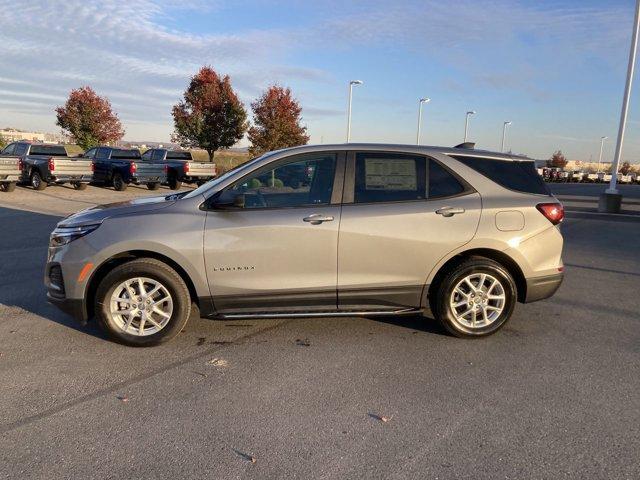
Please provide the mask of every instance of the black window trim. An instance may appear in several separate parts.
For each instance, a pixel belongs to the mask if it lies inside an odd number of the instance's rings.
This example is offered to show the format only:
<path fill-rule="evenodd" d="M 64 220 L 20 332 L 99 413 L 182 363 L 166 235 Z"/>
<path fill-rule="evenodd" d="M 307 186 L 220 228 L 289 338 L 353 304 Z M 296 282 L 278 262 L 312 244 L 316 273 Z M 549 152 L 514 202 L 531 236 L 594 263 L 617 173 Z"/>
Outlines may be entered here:
<path fill-rule="evenodd" d="M 477 191 L 464 179 L 458 174 L 442 162 L 431 156 L 420 153 L 400 151 L 374 150 L 350 150 L 347 155 L 347 163 L 345 173 L 344 186 L 343 205 L 376 205 L 423 202 L 432 202 L 450 199 L 468 195 Z M 355 191 L 356 157 L 358 153 L 396 155 L 404 155 L 414 157 L 423 157 L 427 161 L 434 161 L 448 173 L 452 175 L 461 185 L 463 189 L 460 193 L 448 196 L 430 197 L 423 199 L 401 200 L 378 202 L 355 202 Z M 428 193 L 429 171 L 427 167 L 427 191 Z"/>
<path fill-rule="evenodd" d="M 331 149 L 331 150 L 301 153 L 297 153 L 276 159 L 266 164 L 252 170 L 233 182 L 223 189 L 209 197 L 199 207 L 203 210 L 221 212 L 250 212 L 299 209 L 315 207 L 327 207 L 340 206 L 342 202 L 344 185 L 346 155 L 345 151 Z M 323 154 L 336 154 L 336 165 L 334 175 L 332 193 L 329 203 L 325 204 L 309 204 L 293 206 L 286 206 L 251 208 L 230 208 L 222 210 L 215 209 L 212 205 L 219 196 L 225 191 L 246 179 L 247 177 L 266 172 L 285 164 L 290 163 L 294 157 L 316 157 Z"/>

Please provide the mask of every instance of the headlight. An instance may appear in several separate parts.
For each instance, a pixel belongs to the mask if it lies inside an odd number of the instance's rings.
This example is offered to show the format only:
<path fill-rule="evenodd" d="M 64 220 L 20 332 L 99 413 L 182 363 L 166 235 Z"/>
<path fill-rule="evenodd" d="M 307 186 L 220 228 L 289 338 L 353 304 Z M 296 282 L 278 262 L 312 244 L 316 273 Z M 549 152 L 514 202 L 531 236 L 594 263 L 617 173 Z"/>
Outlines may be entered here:
<path fill-rule="evenodd" d="M 67 244 L 90 233 L 98 228 L 101 224 L 94 224 L 92 225 L 87 225 L 75 227 L 58 227 L 50 234 L 50 247 L 59 247 Z"/>

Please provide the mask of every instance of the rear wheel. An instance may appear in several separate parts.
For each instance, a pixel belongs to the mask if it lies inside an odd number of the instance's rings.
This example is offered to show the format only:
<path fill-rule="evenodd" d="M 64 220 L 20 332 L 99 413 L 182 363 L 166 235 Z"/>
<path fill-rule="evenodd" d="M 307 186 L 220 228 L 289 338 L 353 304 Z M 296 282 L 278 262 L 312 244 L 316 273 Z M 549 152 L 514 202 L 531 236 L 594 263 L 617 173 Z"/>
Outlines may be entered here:
<path fill-rule="evenodd" d="M 176 336 L 185 326 L 190 316 L 191 304 L 189 291 L 183 279 L 169 266 L 158 260 L 145 258 L 133 260 L 117 267 L 107 274 L 97 288 L 95 314 L 101 327 L 115 340 L 131 346 L 153 346 L 167 341 Z"/>
<path fill-rule="evenodd" d="M 87 186 L 87 183 L 77 182 L 73 182 L 72 184 L 74 189 L 82 191 L 82 190 L 86 190 Z"/>
<path fill-rule="evenodd" d="M 161 185 L 157 182 L 152 182 L 154 183 L 147 183 L 146 185 L 149 190 L 157 190 L 160 186 Z"/>
<path fill-rule="evenodd" d="M 16 182 L 10 182 L 6 183 L 0 183 L 0 191 L 6 192 L 9 193 L 14 191 L 16 187 Z"/>
<path fill-rule="evenodd" d="M 181 188 L 182 184 L 175 176 L 173 176 L 168 179 L 169 188 L 172 190 L 177 190 Z"/>
<path fill-rule="evenodd" d="M 435 296 L 431 300 L 431 304 L 434 315 L 450 333 L 458 337 L 479 337 L 489 335 L 500 329 L 511 317 L 517 297 L 517 291 L 515 283 L 510 273 L 500 264 L 487 258 L 475 257 L 467 260 L 454 267 L 445 274 L 435 291 Z"/>
<path fill-rule="evenodd" d="M 117 191 L 122 191 L 126 190 L 128 185 L 127 184 L 123 179 L 121 174 L 119 173 L 114 173 L 112 181 L 114 189 Z"/>
<path fill-rule="evenodd" d="M 31 186 L 36 190 L 40 191 L 44 190 L 47 186 L 47 183 L 43 181 L 43 180 L 40 173 L 36 170 L 31 173 L 30 180 Z"/>

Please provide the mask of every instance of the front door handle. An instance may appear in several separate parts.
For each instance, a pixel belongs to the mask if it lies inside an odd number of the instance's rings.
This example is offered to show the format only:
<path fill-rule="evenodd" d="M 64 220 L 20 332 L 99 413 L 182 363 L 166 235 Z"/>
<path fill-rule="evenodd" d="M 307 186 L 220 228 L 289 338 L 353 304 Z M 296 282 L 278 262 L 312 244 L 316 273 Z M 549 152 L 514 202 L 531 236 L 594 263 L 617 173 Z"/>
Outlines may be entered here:
<path fill-rule="evenodd" d="M 321 214 L 313 214 L 303 218 L 303 221 L 306 222 L 310 223 L 313 225 L 318 225 L 323 223 L 324 222 L 333 221 L 335 217 Z"/>
<path fill-rule="evenodd" d="M 465 213 L 465 209 L 460 207 L 444 207 L 435 211 L 435 213 L 441 215 L 445 217 L 452 217 L 453 215 Z"/>

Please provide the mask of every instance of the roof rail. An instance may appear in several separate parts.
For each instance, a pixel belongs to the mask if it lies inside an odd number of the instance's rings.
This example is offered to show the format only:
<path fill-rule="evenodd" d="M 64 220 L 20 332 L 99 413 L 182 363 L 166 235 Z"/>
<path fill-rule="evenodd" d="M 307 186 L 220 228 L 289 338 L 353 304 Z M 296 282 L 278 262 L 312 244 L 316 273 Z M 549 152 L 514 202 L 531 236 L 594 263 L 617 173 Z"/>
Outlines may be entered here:
<path fill-rule="evenodd" d="M 454 148 L 467 149 L 469 149 L 473 150 L 475 147 L 475 142 L 464 142 L 455 146 Z"/>

